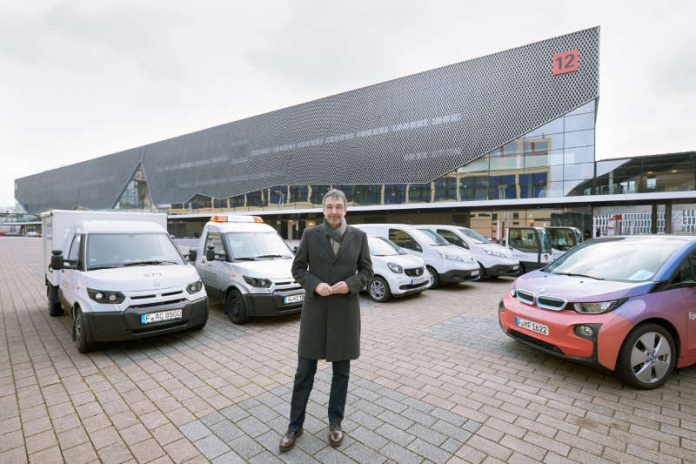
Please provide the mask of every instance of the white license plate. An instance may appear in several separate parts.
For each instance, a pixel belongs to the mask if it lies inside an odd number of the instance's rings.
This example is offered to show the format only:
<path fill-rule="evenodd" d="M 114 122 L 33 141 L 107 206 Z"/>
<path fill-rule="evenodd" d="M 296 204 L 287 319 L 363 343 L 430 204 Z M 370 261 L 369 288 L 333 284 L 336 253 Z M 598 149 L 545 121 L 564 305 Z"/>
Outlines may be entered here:
<path fill-rule="evenodd" d="M 515 317 L 515 322 L 516 326 L 547 336 L 549 335 L 549 329 L 547 325 L 527 320 L 519 317 Z"/>
<path fill-rule="evenodd" d="M 172 310 L 153 313 L 143 314 L 141 316 L 141 324 L 148 324 L 182 318 L 182 309 L 178 309 L 176 310 Z"/>
<path fill-rule="evenodd" d="M 415 278 L 411 280 L 411 285 L 416 285 L 424 283 L 428 281 L 430 279 L 427 277 L 418 277 L 420 278 Z"/>
<path fill-rule="evenodd" d="M 512 265 L 512 270 L 518 270 L 519 268 L 519 266 L 518 265 L 514 265 L 513 267 Z"/>
<path fill-rule="evenodd" d="M 471 276 L 478 276 L 479 274 L 479 272 L 480 271 L 476 270 L 471 272 Z"/>
<path fill-rule="evenodd" d="M 299 294 L 295 295 L 292 295 L 284 297 L 284 304 L 288 304 L 302 302 L 304 299 L 304 294 Z"/>

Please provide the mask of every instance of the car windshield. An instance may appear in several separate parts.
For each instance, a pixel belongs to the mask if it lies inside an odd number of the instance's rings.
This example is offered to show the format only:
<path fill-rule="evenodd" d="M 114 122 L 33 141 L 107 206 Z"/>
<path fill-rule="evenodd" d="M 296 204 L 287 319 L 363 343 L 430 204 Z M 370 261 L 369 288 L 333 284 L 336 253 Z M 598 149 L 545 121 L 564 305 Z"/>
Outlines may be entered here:
<path fill-rule="evenodd" d="M 87 241 L 86 254 L 86 269 L 91 270 L 142 265 L 175 264 L 185 264 L 180 254 L 168 235 L 164 233 L 140 233 L 134 234 L 115 233 L 111 234 L 90 234 Z"/>
<path fill-rule="evenodd" d="M 475 244 L 485 244 L 489 242 L 484 236 L 477 232 L 473 230 L 465 228 L 459 228 L 458 231 L 462 233 L 472 240 Z"/>
<path fill-rule="evenodd" d="M 569 250 L 578 244 L 577 236 L 574 230 L 570 228 L 548 228 L 546 229 L 551 245 L 551 247 L 558 250 L 565 251 Z"/>
<path fill-rule="evenodd" d="M 427 229 L 418 229 L 424 236 L 428 237 L 427 245 L 434 246 L 443 246 L 450 245 L 450 242 L 449 242 L 441 236 L 435 232 L 431 230 Z"/>
<path fill-rule="evenodd" d="M 402 254 L 406 254 L 398 249 L 396 245 L 389 241 L 382 238 L 374 237 L 368 237 L 368 243 L 371 256 L 393 256 Z"/>
<path fill-rule="evenodd" d="M 225 238 L 229 250 L 232 254 L 232 258 L 236 260 L 257 260 L 281 258 L 293 259 L 293 255 L 289 248 L 282 239 L 274 230 L 270 232 L 230 232 L 225 234 Z"/>
<path fill-rule="evenodd" d="M 651 279 L 669 257 L 684 245 L 683 241 L 666 239 L 638 240 L 627 240 L 622 238 L 587 241 L 563 256 L 545 268 L 545 271 L 555 274 L 562 274 L 584 276 L 601 280 L 610 280 L 634 282 L 645 281 Z"/>

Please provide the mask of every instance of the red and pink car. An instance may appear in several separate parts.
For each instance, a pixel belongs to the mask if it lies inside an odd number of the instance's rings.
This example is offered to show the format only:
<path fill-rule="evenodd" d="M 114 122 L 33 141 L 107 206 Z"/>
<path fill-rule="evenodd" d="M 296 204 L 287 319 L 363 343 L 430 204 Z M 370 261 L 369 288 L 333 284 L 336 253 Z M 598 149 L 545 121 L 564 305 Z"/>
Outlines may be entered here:
<path fill-rule="evenodd" d="M 583 243 L 544 268 L 518 277 L 499 305 L 499 320 L 502 330 L 512 338 L 550 354 L 615 372 L 625 383 L 640 389 L 652 389 L 662 385 L 675 367 L 680 368 L 696 364 L 696 236 L 655 236 L 608 237 Z"/>

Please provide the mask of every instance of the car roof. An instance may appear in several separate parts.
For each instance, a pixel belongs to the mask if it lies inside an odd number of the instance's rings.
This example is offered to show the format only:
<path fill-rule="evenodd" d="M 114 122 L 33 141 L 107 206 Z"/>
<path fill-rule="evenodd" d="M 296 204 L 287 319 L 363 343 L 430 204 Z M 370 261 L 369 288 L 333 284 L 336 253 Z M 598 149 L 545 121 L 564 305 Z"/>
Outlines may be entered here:
<path fill-rule="evenodd" d="M 222 233 L 233 232 L 277 232 L 272 226 L 264 223 L 228 222 L 209 222 L 206 226 L 208 230 Z"/>
<path fill-rule="evenodd" d="M 166 230 L 159 224 L 153 222 L 141 221 L 106 220 L 84 220 L 77 222 L 75 228 L 83 233 L 166 233 Z"/>

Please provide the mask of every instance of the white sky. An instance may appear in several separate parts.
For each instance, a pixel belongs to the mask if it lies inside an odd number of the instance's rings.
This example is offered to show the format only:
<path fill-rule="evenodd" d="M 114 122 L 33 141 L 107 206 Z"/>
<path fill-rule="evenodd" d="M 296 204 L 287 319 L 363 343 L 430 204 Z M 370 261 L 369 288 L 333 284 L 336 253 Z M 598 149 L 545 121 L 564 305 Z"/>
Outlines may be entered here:
<path fill-rule="evenodd" d="M 596 147 L 596 159 L 612 157 L 696 150 L 696 1 L 529 0 L 525 1 L 406 0 L 198 1 L 143 0 L 0 1 L 0 206 L 14 205 L 14 179 L 314 99 L 595 26 L 601 26 L 600 92 Z"/>

